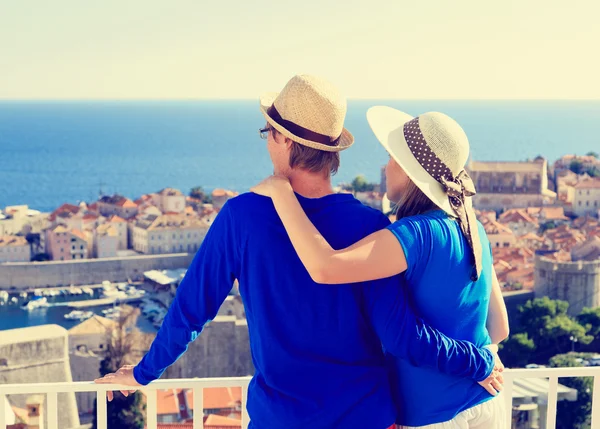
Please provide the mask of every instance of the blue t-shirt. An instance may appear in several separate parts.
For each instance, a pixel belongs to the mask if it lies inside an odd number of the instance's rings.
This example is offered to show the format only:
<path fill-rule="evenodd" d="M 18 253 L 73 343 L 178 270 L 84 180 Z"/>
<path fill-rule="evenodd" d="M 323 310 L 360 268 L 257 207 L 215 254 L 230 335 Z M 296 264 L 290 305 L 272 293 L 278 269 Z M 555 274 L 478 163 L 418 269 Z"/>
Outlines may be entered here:
<path fill-rule="evenodd" d="M 237 277 L 247 317 L 251 353 L 256 372 L 249 386 L 247 407 L 253 428 L 268 429 L 368 428 L 384 429 L 394 422 L 395 413 L 382 343 L 390 352 L 425 366 L 479 380 L 484 379 L 492 370 L 493 358 L 489 351 L 477 349 L 470 343 L 453 341 L 425 325 L 408 309 L 398 277 L 354 285 L 322 285 L 314 283 L 299 259 L 277 214 L 270 199 L 253 194 L 244 194 L 227 202 L 215 220 L 179 287 L 176 296 L 148 353 L 135 368 L 134 377 L 143 385 L 155 379 L 182 354 L 217 312 Z M 352 195 L 336 194 L 317 199 L 298 198 L 310 219 L 334 248 L 345 248 L 369 234 L 390 225 L 381 213 L 361 205 Z"/>
<path fill-rule="evenodd" d="M 450 337 L 469 341 L 479 346 L 489 345 L 491 341 L 486 326 L 492 283 L 492 258 L 488 239 L 482 225 L 478 222 L 478 228 L 483 250 L 481 277 L 474 283 L 470 278 L 473 263 L 468 244 L 458 222 L 439 210 L 425 214 L 400 219 L 387 228 L 398 238 L 405 253 L 408 267 L 405 275 L 407 294 L 416 313 L 428 323 Z M 474 381 L 422 367 L 416 367 L 408 360 L 388 356 L 392 372 L 392 387 L 398 414 L 397 423 L 409 426 L 422 426 L 450 420 L 462 411 L 492 398 L 490 394 Z"/>

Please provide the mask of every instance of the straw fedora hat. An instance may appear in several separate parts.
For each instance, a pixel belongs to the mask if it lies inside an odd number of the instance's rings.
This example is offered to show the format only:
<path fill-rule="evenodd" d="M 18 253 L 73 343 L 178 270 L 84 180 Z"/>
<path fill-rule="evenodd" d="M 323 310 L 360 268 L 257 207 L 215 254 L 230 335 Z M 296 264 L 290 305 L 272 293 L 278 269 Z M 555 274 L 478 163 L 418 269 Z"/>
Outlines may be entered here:
<path fill-rule="evenodd" d="M 367 113 L 367 119 L 370 126 L 379 141 L 391 156 L 401 167 L 417 187 L 432 201 L 439 207 L 452 216 L 456 216 L 455 210 L 450 202 L 447 192 L 437 176 L 443 173 L 444 165 L 448 169 L 452 179 L 456 178 L 463 172 L 469 156 L 469 143 L 466 135 L 460 125 L 447 115 L 437 112 L 429 112 L 415 118 L 401 111 L 386 106 L 376 106 L 369 109 Z M 407 141 L 406 135 L 411 139 L 411 145 Z"/>
<path fill-rule="evenodd" d="M 332 84 L 321 78 L 309 75 L 297 75 L 291 79 L 280 93 L 268 93 L 260 96 L 260 108 L 268 123 L 286 137 L 302 145 L 327 152 L 338 152 L 348 148 L 353 144 L 354 139 L 351 133 L 343 127 L 347 108 L 346 101 Z"/>

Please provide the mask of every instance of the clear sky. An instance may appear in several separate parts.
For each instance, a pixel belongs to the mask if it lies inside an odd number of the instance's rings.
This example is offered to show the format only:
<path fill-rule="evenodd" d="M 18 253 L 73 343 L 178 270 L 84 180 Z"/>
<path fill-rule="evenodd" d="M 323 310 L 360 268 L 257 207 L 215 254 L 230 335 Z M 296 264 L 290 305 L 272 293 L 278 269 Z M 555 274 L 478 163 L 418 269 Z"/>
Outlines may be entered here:
<path fill-rule="evenodd" d="M 334 0 L 269 1 L 263 0 L 111 0 L 93 1 L 71 0 L 0 0 L 0 99 L 142 99 L 255 98 L 262 92 L 280 89 L 291 76 L 300 73 L 320 74 L 332 80 L 350 98 L 451 99 L 600 99 L 600 0 L 508 0 L 495 2 L 479 0 L 414 0 L 410 1 Z"/>

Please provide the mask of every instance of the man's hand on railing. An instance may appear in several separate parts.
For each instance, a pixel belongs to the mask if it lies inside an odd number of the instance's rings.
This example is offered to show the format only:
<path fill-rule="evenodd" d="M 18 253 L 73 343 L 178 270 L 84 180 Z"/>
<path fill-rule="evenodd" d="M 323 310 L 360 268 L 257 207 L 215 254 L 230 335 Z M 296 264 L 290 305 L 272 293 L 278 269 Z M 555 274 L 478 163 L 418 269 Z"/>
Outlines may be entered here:
<path fill-rule="evenodd" d="M 94 380 L 96 384 L 115 384 L 129 386 L 142 387 L 135 379 L 133 373 L 134 365 L 125 365 L 116 372 L 108 374 L 101 378 Z M 127 397 L 130 393 L 134 393 L 136 389 L 131 390 L 120 390 L 123 395 Z M 113 400 L 113 391 L 107 391 L 107 398 L 109 402 Z"/>
<path fill-rule="evenodd" d="M 493 370 L 491 374 L 484 380 L 478 383 L 483 387 L 491 394 L 495 397 L 503 388 L 504 380 L 502 374 L 504 370 L 504 366 L 500 359 L 498 355 L 498 346 L 495 344 L 491 344 L 485 347 L 485 348 L 489 349 L 494 355 L 495 360 L 494 361 L 495 365 Z"/>

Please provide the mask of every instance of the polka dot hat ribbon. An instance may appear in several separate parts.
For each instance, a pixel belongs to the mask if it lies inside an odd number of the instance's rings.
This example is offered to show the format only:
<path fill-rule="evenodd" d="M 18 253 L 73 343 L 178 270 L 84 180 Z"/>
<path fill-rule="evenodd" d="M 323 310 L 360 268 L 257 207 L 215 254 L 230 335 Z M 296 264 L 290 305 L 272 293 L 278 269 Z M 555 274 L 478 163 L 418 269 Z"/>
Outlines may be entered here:
<path fill-rule="evenodd" d="M 461 229 L 469 244 L 474 263 L 474 268 L 471 278 L 474 282 L 480 277 L 482 266 L 481 262 L 482 250 L 475 213 L 472 207 L 471 197 L 476 193 L 473 181 L 464 169 L 454 178 L 451 171 L 433 151 L 423 135 L 419 126 L 419 118 L 417 117 L 405 124 L 403 130 L 405 139 L 409 148 L 421 166 L 437 181 L 441 184 L 449 199 L 451 205 L 457 215 Z"/>

